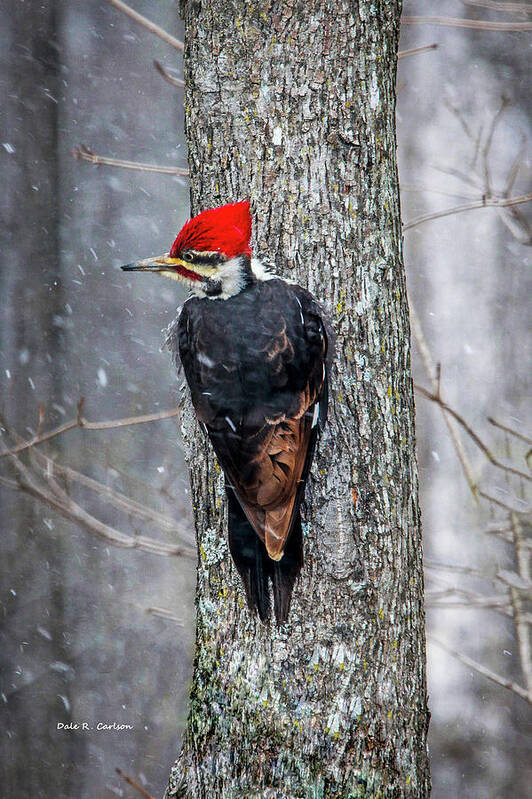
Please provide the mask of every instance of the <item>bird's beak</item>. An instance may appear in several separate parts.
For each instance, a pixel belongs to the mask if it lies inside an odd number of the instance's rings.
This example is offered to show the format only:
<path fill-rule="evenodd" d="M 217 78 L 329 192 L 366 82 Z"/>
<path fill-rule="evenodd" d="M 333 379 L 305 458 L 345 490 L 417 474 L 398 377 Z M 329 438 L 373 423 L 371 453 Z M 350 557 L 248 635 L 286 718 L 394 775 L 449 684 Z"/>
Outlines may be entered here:
<path fill-rule="evenodd" d="M 173 266 L 177 263 L 178 259 L 170 258 L 168 253 L 159 256 L 146 259 L 133 263 L 121 266 L 121 269 L 125 271 L 142 271 L 159 272 L 164 271 Z"/>

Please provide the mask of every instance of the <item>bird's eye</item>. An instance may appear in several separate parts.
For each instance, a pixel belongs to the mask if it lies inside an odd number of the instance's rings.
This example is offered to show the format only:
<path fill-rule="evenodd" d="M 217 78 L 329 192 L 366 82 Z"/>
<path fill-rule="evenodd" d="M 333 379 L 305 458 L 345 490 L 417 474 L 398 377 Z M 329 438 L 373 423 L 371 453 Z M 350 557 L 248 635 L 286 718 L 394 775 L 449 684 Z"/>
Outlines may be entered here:
<path fill-rule="evenodd" d="M 184 261 L 191 262 L 193 261 L 193 254 L 189 252 L 184 252 L 186 253 L 182 253 L 182 258 Z"/>

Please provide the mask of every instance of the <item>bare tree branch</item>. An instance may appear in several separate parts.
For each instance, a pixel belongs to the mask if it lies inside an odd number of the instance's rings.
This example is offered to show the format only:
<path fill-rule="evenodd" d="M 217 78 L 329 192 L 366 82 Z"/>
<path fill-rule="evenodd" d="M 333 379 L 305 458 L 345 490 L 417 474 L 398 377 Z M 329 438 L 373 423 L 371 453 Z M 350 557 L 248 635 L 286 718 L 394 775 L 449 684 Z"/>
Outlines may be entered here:
<path fill-rule="evenodd" d="M 508 426 L 504 425 L 496 420 L 492 417 L 487 417 L 488 422 L 494 426 L 504 431 L 530 445 L 532 445 L 532 438 L 525 435 Z"/>
<path fill-rule="evenodd" d="M 102 165 L 133 170 L 180 176 L 187 177 L 189 173 L 188 169 L 184 168 L 158 165 L 147 163 L 136 162 L 108 157 L 100 156 L 92 152 L 86 145 L 81 145 L 72 151 L 72 155 L 76 158 L 87 161 L 96 165 Z"/>
<path fill-rule="evenodd" d="M 478 495 L 483 498 L 496 505 L 510 512 L 523 513 L 529 513 L 530 507 L 527 503 L 523 502 L 523 508 L 519 509 L 495 497 L 491 494 L 483 490 L 478 489 Z M 510 541 L 510 538 L 505 539 Z M 490 532 L 489 530 L 485 532 Z"/>
<path fill-rule="evenodd" d="M 61 425 L 47 432 L 40 435 L 35 435 L 32 439 L 20 443 L 14 447 L 0 452 L 0 458 L 19 453 L 25 450 L 50 440 L 70 430 L 77 428 L 83 428 L 89 430 L 100 430 L 111 429 L 138 424 L 143 424 L 162 420 L 178 416 L 180 412 L 180 408 L 175 408 L 167 411 L 163 411 L 155 413 L 98 422 L 92 422 L 86 419 L 82 416 L 80 411 L 77 418 Z M 0 419 L 0 423 L 5 426 L 5 423 Z"/>
<path fill-rule="evenodd" d="M 413 387 L 426 398 L 438 404 L 452 416 L 460 424 L 477 446 L 494 466 L 502 470 L 515 475 L 532 482 L 532 476 L 516 468 L 499 461 L 487 446 L 473 430 L 460 414 L 448 405 L 441 397 L 439 393 L 432 393 L 417 384 Z"/>
<path fill-rule="evenodd" d="M 483 193 L 484 187 L 482 183 L 475 175 L 465 173 L 457 168 L 437 165 L 433 167 L 433 168 L 442 173 L 453 177 L 470 186 L 473 185 Z"/>
<path fill-rule="evenodd" d="M 440 600 L 450 597 L 462 597 L 462 601 L 455 602 L 454 606 L 476 608 L 485 608 L 492 609 L 509 607 L 510 601 L 507 593 L 490 596 L 486 596 L 462 589 L 456 588 L 449 588 L 441 591 L 427 591 L 426 596 L 432 606 L 441 606 Z M 446 602 L 445 607 L 453 607 L 453 603 Z"/>
<path fill-rule="evenodd" d="M 480 149 L 483 132 L 483 124 L 480 124 L 479 128 L 478 133 L 474 141 L 475 147 L 471 166 L 472 170 L 476 168 L 476 164 L 480 153 Z"/>
<path fill-rule="evenodd" d="M 401 183 L 400 188 L 401 192 L 419 192 L 430 193 L 448 197 L 471 200 L 476 200 L 478 195 L 470 193 L 465 193 L 441 190 L 433 187 L 420 184 L 418 185 Z"/>
<path fill-rule="evenodd" d="M 155 799 L 155 797 L 144 788 L 137 782 L 132 778 L 124 773 L 120 768 L 116 768 L 116 773 L 127 783 L 133 787 L 146 799 Z"/>
<path fill-rule="evenodd" d="M 171 545 L 143 536 L 132 537 L 102 522 L 87 512 L 67 495 L 54 479 L 52 473 L 46 476 L 47 487 L 43 487 L 35 478 L 31 471 L 20 459 L 17 455 L 12 452 L 9 454 L 17 473 L 16 490 L 22 491 L 44 502 L 56 510 L 64 517 L 79 524 L 94 535 L 107 543 L 120 548 L 137 549 L 163 556 L 181 556 L 194 560 L 196 556 L 193 548 L 189 547 Z"/>
<path fill-rule="evenodd" d="M 433 391 L 438 391 L 439 383 L 439 379 L 438 370 L 434 362 L 427 342 L 424 335 L 418 315 L 410 299 L 410 317 L 412 332 L 416 341 L 424 364 L 425 370 L 433 388 Z M 442 407 L 442 413 L 458 458 L 470 489 L 476 501 L 478 501 L 478 487 L 466 452 L 461 440 L 456 424 Z"/>
<path fill-rule="evenodd" d="M 3 476 L 0 476 L 0 485 L 2 485 L 13 490 L 17 490 L 19 489 L 19 485 L 17 481 L 13 480 L 10 479 Z"/>
<path fill-rule="evenodd" d="M 180 51 L 184 51 L 184 44 L 162 28 L 137 12 L 121 0 L 106 0 L 145 28 L 156 35 L 164 41 Z"/>
<path fill-rule="evenodd" d="M 497 213 L 506 227 L 517 242 L 525 246 L 532 246 L 532 228 L 527 218 L 519 211 L 517 207 L 502 208 L 502 207 L 497 209 Z"/>
<path fill-rule="evenodd" d="M 163 78 L 165 80 L 172 85 L 182 89 L 185 87 L 185 82 L 181 79 L 173 76 L 169 74 L 159 61 L 155 60 L 153 63 L 156 69 Z"/>
<path fill-rule="evenodd" d="M 445 585 L 445 581 L 435 579 L 443 588 L 427 591 L 427 605 L 443 609 L 462 608 L 491 610 L 512 618 L 515 626 L 526 689 L 506 679 L 439 642 L 448 651 L 466 665 L 532 703 L 532 651 L 530 635 L 530 616 L 525 605 L 530 587 L 530 564 L 532 542 L 525 538 L 520 520 L 529 507 L 519 509 L 481 489 L 476 484 L 467 461 L 458 454 L 468 483 L 476 498 L 481 497 L 509 512 L 514 525 L 488 530 L 514 546 L 517 565 L 516 572 L 501 570 L 490 576 L 468 568 L 428 562 L 427 568 L 471 575 L 478 578 L 498 580 L 506 585 L 507 593 L 491 596 Z M 426 214 L 406 224 L 404 230 L 430 220 L 486 206 L 496 206 L 503 221 L 518 241 L 525 244 L 532 243 L 532 237 L 527 222 L 516 213 L 514 206 L 532 200 L 532 194 L 509 198 L 517 177 L 524 153 L 524 138 L 509 170 L 503 195 L 494 195 L 489 160 L 496 129 L 508 104 L 504 96 L 485 133 L 481 127 L 476 137 L 459 109 L 447 104 L 460 123 L 467 137 L 474 143 L 475 151 L 472 168 L 481 176 L 465 173 L 453 168 L 441 170 L 469 185 L 481 189 L 482 197 L 466 204 L 434 213 Z M 412 317 L 412 329 L 420 350 L 433 390 L 432 394 L 421 387 L 415 386 L 424 396 L 438 403 L 447 421 L 446 411 L 466 432 L 493 465 L 524 480 L 532 480 L 531 474 L 500 462 L 464 419 L 441 399 L 439 368 L 434 365 L 414 311 Z M 495 422 L 490 418 L 491 423 L 528 444 L 532 442 L 525 436 L 510 428 Z"/>
<path fill-rule="evenodd" d="M 11 449 L 6 449 L 0 452 L 0 458 L 6 457 L 10 455 L 16 454 L 24 450 L 44 442 L 75 428 L 80 427 L 79 420 L 73 420 L 59 426 L 53 430 L 40 436 L 36 434 L 31 440 L 19 444 Z M 3 420 L 0 424 L 4 425 Z"/>
<path fill-rule="evenodd" d="M 503 96 L 499 108 L 493 117 L 489 128 L 484 147 L 482 151 L 482 159 L 484 168 L 485 193 L 488 198 L 492 196 L 490 171 L 489 166 L 489 156 L 495 132 L 498 124 L 505 110 L 509 104 L 509 99 L 505 96 Z"/>
<path fill-rule="evenodd" d="M 175 520 L 112 489 L 108 486 L 75 470 L 70 467 L 62 465 L 44 455 L 40 454 L 34 449 L 32 449 L 41 463 L 41 469 L 44 462 L 45 469 L 54 471 L 83 485 L 103 497 L 112 505 L 130 515 L 156 524 L 162 529 L 176 534 L 188 543 L 192 543 L 188 530 L 183 525 L 179 525 Z"/>
<path fill-rule="evenodd" d="M 406 57 L 419 54 L 433 50 L 438 49 L 438 44 L 436 43 L 426 45 L 412 48 L 398 52 L 398 58 L 399 60 Z"/>
<path fill-rule="evenodd" d="M 527 140 L 524 134 L 521 138 L 521 143 L 513 162 L 509 170 L 506 184 L 503 195 L 504 197 L 508 197 L 515 183 L 525 152 Z"/>
<path fill-rule="evenodd" d="M 525 22 L 521 23 L 505 22 L 493 22 L 485 20 L 470 20 L 458 18 L 453 18 L 430 16 L 403 16 L 401 20 L 402 24 L 409 25 L 432 25 L 453 27 L 492 31 L 515 32 L 524 32 L 532 30 L 532 23 Z"/>
<path fill-rule="evenodd" d="M 162 618 L 166 620 L 172 621 L 180 626 L 184 626 L 183 621 L 169 610 L 165 608 L 153 606 L 146 608 L 146 612 L 154 616 Z"/>
<path fill-rule="evenodd" d="M 486 611 L 503 617 L 513 621 L 513 613 L 509 603 L 505 606 L 497 604 L 492 605 L 488 603 L 472 607 L 470 601 L 466 600 L 444 601 L 432 601 L 429 597 L 426 602 L 427 607 L 439 610 L 461 610 L 468 609 L 476 611 Z"/>
<path fill-rule="evenodd" d="M 532 193 L 527 194 L 512 198 L 489 197 L 485 196 L 473 202 L 454 207 L 440 211 L 424 214 L 404 224 L 402 229 L 405 231 L 431 220 L 445 217 L 485 207 L 493 207 L 502 208 L 516 205 L 532 201 Z"/>
<path fill-rule="evenodd" d="M 439 639 L 430 634 L 429 640 L 434 643 L 463 664 L 500 686 L 505 688 L 511 691 L 532 705 L 532 694 L 518 684 L 499 675 L 465 655 L 455 650 Z"/>
<path fill-rule="evenodd" d="M 490 11 L 507 13 L 530 14 L 532 13 L 532 4 L 528 3 L 500 2 L 497 0 L 461 0 L 462 4 L 471 7 L 479 7 L 489 9 Z"/>
<path fill-rule="evenodd" d="M 491 189 L 491 182 L 489 156 L 495 130 L 509 102 L 507 98 L 503 96 L 499 108 L 493 116 L 489 125 L 487 134 L 484 138 L 484 144 L 482 148 L 483 126 L 479 127 L 478 136 L 474 136 L 460 109 L 447 100 L 445 104 L 458 120 L 469 139 L 475 143 L 475 148 L 471 168 L 471 173 L 465 174 L 459 170 L 451 168 L 439 168 L 439 170 L 481 190 L 483 200 L 487 199 L 500 201 L 508 199 L 515 183 L 524 155 L 526 144 L 526 136 L 521 136 L 521 143 L 507 176 L 504 190 L 497 197 Z M 514 204 L 506 206 L 499 204 L 496 210 L 502 221 L 516 241 L 525 246 L 532 246 L 532 229 L 527 219 Z M 474 172 L 480 155 L 483 170 L 482 181 Z M 445 211 L 446 216 L 450 211 Z M 424 216 L 421 220 L 426 221 Z"/>
<path fill-rule="evenodd" d="M 443 99 L 443 105 L 456 117 L 464 131 L 466 135 L 471 141 L 475 141 L 475 138 L 466 119 L 459 106 L 452 103 L 450 99 L 447 97 Z"/>
<path fill-rule="evenodd" d="M 197 555 L 192 548 L 169 545 L 145 536 L 129 536 L 102 522 L 87 512 L 71 499 L 66 502 L 59 499 L 50 492 L 45 490 L 26 478 L 19 481 L 19 489 L 44 502 L 55 509 L 64 517 L 75 522 L 105 542 L 119 548 L 136 549 L 153 554 L 164 556 L 184 557 L 194 561 Z"/>
<path fill-rule="evenodd" d="M 486 527 L 485 532 L 493 534 L 504 533 L 511 533 L 511 527 L 509 524 L 507 519 L 499 519 L 488 523 Z"/>
<path fill-rule="evenodd" d="M 529 695 L 532 696 L 532 652 L 529 623 L 525 619 L 526 610 L 522 592 L 511 586 L 509 590 L 514 616 L 522 670 Z M 524 583 L 530 585 L 531 581 L 531 571 L 530 567 L 531 551 L 524 547 L 524 536 L 520 521 L 515 513 L 511 513 L 510 517 L 512 528 L 513 540 L 516 556 L 518 575 Z"/>
<path fill-rule="evenodd" d="M 470 567 L 445 563 L 429 559 L 424 559 L 424 564 L 425 568 L 433 570 L 439 570 L 479 577 L 485 579 L 492 579 L 493 577 L 477 569 Z"/>

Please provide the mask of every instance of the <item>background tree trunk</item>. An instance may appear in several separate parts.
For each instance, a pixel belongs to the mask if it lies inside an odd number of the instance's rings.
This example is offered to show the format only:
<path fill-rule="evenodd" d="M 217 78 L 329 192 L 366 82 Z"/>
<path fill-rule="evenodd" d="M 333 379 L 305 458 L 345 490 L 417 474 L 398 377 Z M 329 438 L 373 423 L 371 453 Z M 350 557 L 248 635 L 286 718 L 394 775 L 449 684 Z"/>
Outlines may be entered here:
<path fill-rule="evenodd" d="M 37 428 L 39 401 L 48 415 L 54 403 L 61 403 L 66 364 L 65 330 L 68 323 L 60 251 L 60 220 L 57 202 L 59 179 L 57 156 L 60 121 L 58 102 L 62 87 L 60 65 L 63 14 L 55 3 L 30 7 L 7 0 L 0 13 L 3 44 L 0 59 L 1 84 L 5 91 L 2 102 L 2 191 L 0 201 L 2 267 L 0 271 L 0 384 L 1 412 L 18 432 Z M 55 644 L 54 661 L 59 664 L 69 660 L 65 631 L 67 615 L 63 588 L 69 568 L 68 541 L 51 533 L 42 536 L 39 510 L 26 498 L 0 489 L 3 582 L 0 669 L 2 676 L 2 732 L 0 746 L 0 784 L 7 795 L 36 795 L 40 789 L 52 797 L 62 791 L 75 793 L 76 779 L 74 763 L 83 756 L 85 745 L 81 740 L 68 739 L 61 756 L 55 758 L 49 747 L 50 718 L 57 714 L 58 698 L 66 696 L 65 673 L 44 667 L 36 674 L 18 665 L 22 686 L 14 691 L 13 663 L 21 663 L 21 641 L 32 641 L 32 650 L 42 652 L 49 641 L 30 639 L 30 631 L 43 609 L 47 610 L 46 633 Z M 8 601 L 21 596 L 33 624 L 28 625 L 18 603 Z M 35 680 L 42 690 L 40 703 L 26 686 Z M 38 772 L 28 767 L 28 761 L 46 763 L 49 767 Z M 72 720 L 71 707 L 60 706 L 66 722 Z M 36 579 L 36 564 L 40 565 L 40 579 Z"/>
<path fill-rule="evenodd" d="M 186 28 L 186 130 L 189 148 L 192 212 L 251 196 L 255 213 L 254 252 L 274 259 L 277 271 L 308 287 L 327 308 L 338 336 L 331 395 L 330 421 L 313 468 L 304 516 L 305 565 L 294 595 L 290 620 L 282 631 L 264 628 L 246 609 L 242 588 L 227 549 L 222 474 L 187 405 L 184 424 L 199 550 L 196 653 L 188 723 L 182 751 L 172 772 L 166 796 L 195 797 L 426 797 L 429 793 L 422 567 L 407 304 L 402 254 L 395 139 L 395 80 L 400 4 L 393 0 L 378 3 L 318 0 L 279 3 L 232 0 L 185 0 L 182 5 Z"/>

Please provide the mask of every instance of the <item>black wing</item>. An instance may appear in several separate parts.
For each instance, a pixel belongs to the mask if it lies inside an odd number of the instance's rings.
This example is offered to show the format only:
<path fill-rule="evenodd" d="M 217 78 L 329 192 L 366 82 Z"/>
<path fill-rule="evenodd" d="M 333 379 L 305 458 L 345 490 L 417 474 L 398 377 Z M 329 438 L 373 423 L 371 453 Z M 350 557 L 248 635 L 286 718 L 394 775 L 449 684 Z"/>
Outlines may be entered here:
<path fill-rule="evenodd" d="M 317 434 L 325 422 L 327 411 L 327 335 L 319 306 L 306 290 L 277 279 L 257 285 L 228 300 L 192 300 L 186 303 L 179 321 L 179 350 L 197 415 L 205 425 L 222 468 L 247 518 L 273 560 L 280 560 L 297 516 L 313 455 Z"/>

